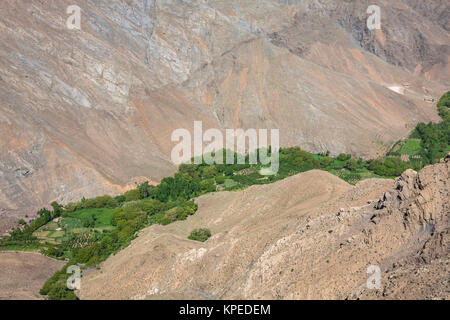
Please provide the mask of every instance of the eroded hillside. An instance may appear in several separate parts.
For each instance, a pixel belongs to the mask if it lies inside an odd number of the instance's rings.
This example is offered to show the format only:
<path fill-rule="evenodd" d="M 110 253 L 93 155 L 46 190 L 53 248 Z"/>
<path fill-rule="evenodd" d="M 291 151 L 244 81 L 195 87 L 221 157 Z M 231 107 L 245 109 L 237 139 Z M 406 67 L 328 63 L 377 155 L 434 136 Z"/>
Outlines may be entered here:
<path fill-rule="evenodd" d="M 415 299 L 448 298 L 448 248 L 450 155 L 438 164 L 426 167 L 419 172 L 408 170 L 397 180 L 370 179 L 351 186 L 329 173 L 315 170 L 300 174 L 271 185 L 253 186 L 241 192 L 223 192 L 202 196 L 197 201 L 199 208 L 195 215 L 167 226 L 152 226 L 142 231 L 139 237 L 128 247 L 102 263 L 100 270 L 91 271 L 83 277 L 79 296 L 83 299 L 156 299 L 173 298 L 206 299 L 302 299 L 411 298 Z M 379 266 L 382 273 L 380 290 L 369 290 L 366 285 L 368 277 L 367 268 L 372 265 Z M 187 236 L 193 228 L 209 228 L 214 235 L 204 243 L 188 240 Z"/>
<path fill-rule="evenodd" d="M 64 262 L 46 257 L 36 252 L 0 252 L 0 300 L 41 300 L 44 298 L 38 293 L 42 286 L 49 277 L 63 266 Z"/>
<path fill-rule="evenodd" d="M 175 168 L 168 160 L 172 146 L 169 135 L 177 128 L 192 128 L 194 120 L 202 120 L 205 128 L 280 128 L 281 145 L 298 145 L 310 151 L 346 152 L 365 157 L 374 156 L 386 150 L 391 143 L 408 134 L 418 121 L 438 120 L 434 105 L 423 99 L 442 95 L 448 82 L 448 26 L 445 21 L 448 11 L 444 1 L 431 1 L 429 5 L 408 1 L 382 1 L 382 30 L 373 33 L 365 28 L 367 1 L 252 1 L 190 1 L 134 0 L 127 1 L 89 0 L 76 1 L 82 10 L 81 31 L 66 29 L 66 9 L 73 1 L 24 1 L 4 0 L 0 5 L 0 219 L 16 214 L 21 216 L 54 200 L 64 203 L 86 197 L 121 192 L 135 179 L 149 178 L 155 181 L 174 172 Z M 402 95 L 387 88 L 399 86 L 405 90 Z"/>

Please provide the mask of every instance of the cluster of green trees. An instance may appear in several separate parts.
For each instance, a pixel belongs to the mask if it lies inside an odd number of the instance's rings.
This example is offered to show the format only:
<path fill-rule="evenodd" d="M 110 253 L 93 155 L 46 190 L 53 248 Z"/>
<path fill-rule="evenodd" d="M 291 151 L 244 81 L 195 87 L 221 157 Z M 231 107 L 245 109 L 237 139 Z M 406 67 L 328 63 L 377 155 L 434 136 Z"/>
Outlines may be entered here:
<path fill-rule="evenodd" d="M 151 198 L 147 195 L 147 198 L 140 200 L 125 201 L 115 209 L 114 213 L 111 218 L 111 225 L 115 227 L 113 230 L 104 230 L 100 233 L 95 233 L 86 246 L 75 246 L 72 244 L 80 242 L 78 237 L 83 235 L 72 235 L 71 239 L 67 241 L 57 248 L 52 247 L 45 252 L 53 257 L 70 256 L 70 262 L 66 265 L 73 265 L 77 264 L 86 267 L 94 266 L 105 260 L 111 255 L 128 246 L 131 240 L 135 238 L 139 230 L 153 223 L 168 224 L 177 220 L 183 220 L 197 211 L 197 205 L 192 201 L 186 201 L 182 200 L 162 202 Z M 66 281 L 69 275 L 65 273 L 63 269 L 48 280 L 40 292 L 46 295 L 51 299 L 71 299 L 76 297 L 71 290 L 66 288 Z M 142 184 L 137 190 L 142 189 Z M 66 251 L 70 251 L 68 255 Z"/>
<path fill-rule="evenodd" d="M 445 93 L 438 103 L 438 112 L 442 119 L 442 121 L 438 123 L 433 123 L 431 122 L 427 124 L 423 123 L 419 123 L 411 135 L 411 138 L 416 138 L 421 140 L 421 152 L 420 154 L 424 164 L 432 164 L 438 162 L 450 149 L 450 91 Z"/>
<path fill-rule="evenodd" d="M 232 177 L 238 179 L 235 174 L 240 171 L 257 165 L 250 165 L 248 160 L 249 156 L 247 154 L 246 159 L 246 164 L 219 164 L 209 165 L 203 160 L 201 164 L 184 164 L 180 165 L 177 173 L 172 177 L 164 178 L 158 186 L 153 188 L 149 191 L 149 195 L 152 199 L 156 199 L 162 202 L 166 202 L 192 199 L 206 193 L 215 192 L 217 189 L 217 185 L 224 183 L 226 179 Z M 225 155 L 226 151 L 222 150 L 224 161 L 226 163 Z M 235 160 L 239 154 L 234 153 Z"/>
<path fill-rule="evenodd" d="M 90 199 L 86 199 L 83 197 L 81 201 L 77 202 L 70 203 L 65 206 L 64 211 L 69 213 L 84 209 L 99 208 L 116 208 L 119 204 L 118 199 L 107 195 L 103 195 L 105 196 L 101 196 L 94 198 Z"/>
<path fill-rule="evenodd" d="M 53 211 L 46 209 L 42 209 L 38 211 L 38 218 L 31 221 L 27 226 L 24 220 L 23 223 L 20 223 L 21 227 L 17 227 L 17 228 L 10 232 L 10 236 L 3 239 L 0 244 L 0 247 L 15 246 L 19 245 L 23 246 L 34 247 L 39 245 L 39 241 L 33 234 L 36 230 L 45 225 L 54 219 L 60 216 L 62 211 L 62 207 L 56 202 L 54 202 L 50 205 L 53 207 Z"/>
<path fill-rule="evenodd" d="M 391 177 L 399 176 L 406 170 L 411 168 L 418 169 L 418 166 L 413 163 L 409 162 L 404 162 L 398 157 L 388 157 L 384 158 L 368 161 L 368 165 L 367 168 L 371 171 L 380 176 Z"/>
<path fill-rule="evenodd" d="M 51 300 L 77 300 L 77 297 L 75 293 L 67 288 L 67 281 L 68 277 L 67 270 L 68 267 L 74 263 L 69 262 L 59 271 L 58 271 L 49 279 L 46 282 L 40 290 L 40 294 L 48 296 Z"/>
<path fill-rule="evenodd" d="M 188 235 L 188 239 L 197 241 L 201 242 L 205 242 L 207 240 L 211 237 L 211 232 L 209 229 L 205 228 L 199 228 L 201 229 L 196 229 L 192 230 L 189 236 Z"/>

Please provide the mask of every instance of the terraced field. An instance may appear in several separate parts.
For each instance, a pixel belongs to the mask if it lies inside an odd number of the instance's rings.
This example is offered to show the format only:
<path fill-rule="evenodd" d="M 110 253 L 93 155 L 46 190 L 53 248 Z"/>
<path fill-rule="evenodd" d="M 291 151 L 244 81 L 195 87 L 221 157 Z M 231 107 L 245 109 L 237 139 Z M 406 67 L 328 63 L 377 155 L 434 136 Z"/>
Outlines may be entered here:
<path fill-rule="evenodd" d="M 409 139 L 398 141 L 393 147 L 390 152 L 390 154 L 397 155 L 403 155 L 414 156 L 419 155 L 422 150 L 421 143 L 420 139 L 409 138 Z"/>
<path fill-rule="evenodd" d="M 110 231 L 115 228 L 111 224 L 111 218 L 114 212 L 114 209 L 101 208 L 99 209 L 86 209 L 74 211 L 75 212 L 65 213 L 63 217 L 54 220 L 43 226 L 34 232 L 33 235 L 37 237 L 41 242 L 43 244 L 54 244 L 52 245 L 60 244 L 70 239 L 71 235 L 90 234 L 88 233 Z"/>

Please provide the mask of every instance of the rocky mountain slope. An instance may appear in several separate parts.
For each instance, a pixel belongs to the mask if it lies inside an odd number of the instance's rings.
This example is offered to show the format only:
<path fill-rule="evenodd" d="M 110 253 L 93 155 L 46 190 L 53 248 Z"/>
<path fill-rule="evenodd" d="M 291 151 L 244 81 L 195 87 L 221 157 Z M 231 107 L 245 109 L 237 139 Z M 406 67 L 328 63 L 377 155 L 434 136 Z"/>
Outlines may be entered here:
<path fill-rule="evenodd" d="M 167 226 L 150 226 L 130 246 L 102 263 L 100 270 L 91 271 L 83 277 L 79 296 L 83 299 L 163 299 L 167 298 L 212 299 L 339 299 L 407 298 L 414 299 L 448 298 L 449 228 L 450 154 L 441 163 L 423 168 L 419 173 L 409 170 L 396 180 L 368 179 L 353 187 L 334 176 L 322 171 L 309 171 L 270 185 L 254 186 L 240 192 L 224 192 L 202 196 L 197 201 L 199 209 L 195 215 Z M 369 290 L 366 284 L 369 277 L 367 270 L 370 265 L 379 266 L 381 273 L 379 290 Z M 204 243 L 188 240 L 187 236 L 193 228 L 210 228 L 213 236 Z"/>
<path fill-rule="evenodd" d="M 358 156 L 370 157 L 384 151 L 393 142 L 404 136 L 420 121 L 438 120 L 434 105 L 423 99 L 439 97 L 449 85 L 448 48 L 448 5 L 446 1 L 379 1 L 382 11 L 382 30 L 370 31 L 365 27 L 369 1 L 313 0 L 296 1 L 274 0 L 193 0 L 179 1 L 157 0 L 77 0 L 82 10 L 81 30 L 67 30 L 66 25 L 68 1 L 25 1 L 3 0 L 0 6 L 0 224 L 13 214 L 23 215 L 54 200 L 65 202 L 107 193 L 112 194 L 125 190 L 133 180 L 147 178 L 155 181 L 172 173 L 175 168 L 169 161 L 172 130 L 179 128 L 192 128 L 194 120 L 202 120 L 205 128 L 280 128 L 281 145 L 298 145 L 310 151 L 348 152 Z"/>

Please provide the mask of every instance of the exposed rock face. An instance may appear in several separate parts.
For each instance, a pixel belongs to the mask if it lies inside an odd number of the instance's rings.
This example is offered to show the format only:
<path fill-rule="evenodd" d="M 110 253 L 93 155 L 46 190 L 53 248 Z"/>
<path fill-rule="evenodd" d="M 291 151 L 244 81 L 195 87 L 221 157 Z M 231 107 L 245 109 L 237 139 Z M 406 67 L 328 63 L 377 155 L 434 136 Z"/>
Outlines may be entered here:
<path fill-rule="evenodd" d="M 411 226 L 420 227 L 434 233 L 436 224 L 441 224 L 445 217 L 450 211 L 450 204 L 445 195 L 448 195 L 448 182 L 449 176 L 448 163 L 450 159 L 450 155 L 443 160 L 445 161 L 435 166 L 444 167 L 442 171 L 437 171 L 431 166 L 425 168 L 419 173 L 410 169 L 404 172 L 401 177 L 396 180 L 396 189 L 386 192 L 383 197 L 377 204 L 375 208 L 380 210 L 384 209 L 390 214 L 401 212 L 404 217 L 405 228 Z M 442 194 L 436 198 L 436 194 Z"/>
<path fill-rule="evenodd" d="M 97 299 L 162 299 L 167 298 L 230 299 L 341 299 L 406 298 L 417 299 L 448 298 L 449 228 L 450 156 L 443 162 L 423 169 L 418 173 L 407 171 L 397 181 L 377 179 L 366 180 L 353 187 L 326 172 L 310 171 L 270 185 L 253 187 L 241 192 L 225 192 L 203 196 L 198 199 L 199 211 L 187 220 L 164 226 L 150 226 L 126 249 L 111 257 L 101 265 L 101 269 L 83 277 L 80 298 Z M 213 236 L 205 243 L 186 240 L 190 230 L 201 227 L 211 228 Z M 367 287 L 367 268 L 373 265 L 381 269 L 381 287 L 375 291 Z"/>
<path fill-rule="evenodd" d="M 378 1 L 377 5 L 381 8 L 381 29 L 374 31 L 368 29 L 366 23 L 367 18 L 366 9 L 374 2 L 363 0 L 361 1 L 299 1 L 299 5 L 304 9 L 297 12 L 292 23 L 286 28 L 279 30 L 272 35 L 272 43 L 289 48 L 292 53 L 309 58 L 318 63 L 345 73 L 364 73 L 376 81 L 374 76 L 383 78 L 391 74 L 386 75 L 381 65 L 370 70 L 370 66 L 379 64 L 370 53 L 393 65 L 403 67 L 416 74 L 421 74 L 428 79 L 439 80 L 447 84 L 449 80 L 449 57 L 450 49 L 447 32 L 449 27 L 450 8 L 447 1 L 395 1 Z M 364 49 L 361 53 L 354 50 L 354 43 Z"/>
<path fill-rule="evenodd" d="M 252 1 L 194 1 L 133 1 L 84 0 L 77 2 L 82 10 L 81 30 L 67 30 L 66 25 L 68 1 L 24 1 L 4 0 L 0 4 L 0 208 L 19 215 L 55 200 L 66 202 L 101 194 L 121 192 L 134 177 L 145 177 L 156 181 L 176 170 L 169 160 L 172 147 L 171 132 L 178 128 L 192 129 L 194 120 L 202 120 L 205 128 L 280 128 L 281 145 L 298 145 L 310 151 L 346 152 L 365 157 L 373 156 L 385 150 L 389 144 L 406 135 L 418 121 L 438 120 L 434 105 L 424 101 L 424 94 L 438 98 L 448 84 L 448 44 L 445 1 L 427 1 L 428 6 L 416 1 L 381 1 L 383 16 L 382 31 L 373 32 L 365 29 L 366 5 L 363 1 Z M 386 88 L 409 83 L 403 95 Z"/>
<path fill-rule="evenodd" d="M 403 216 L 403 223 L 405 230 L 409 231 L 418 240 L 413 253 L 405 256 L 393 263 L 385 272 L 385 277 L 388 281 L 383 285 L 383 290 L 363 293 L 362 298 L 376 298 L 385 297 L 391 299 L 403 298 L 404 299 L 431 298 L 449 299 L 450 276 L 448 267 L 450 254 L 450 218 L 450 185 L 450 154 L 438 164 L 434 166 L 429 166 L 417 173 L 411 170 L 406 171 L 396 182 L 396 189 L 390 192 L 386 192 L 375 207 L 385 214 Z"/>

